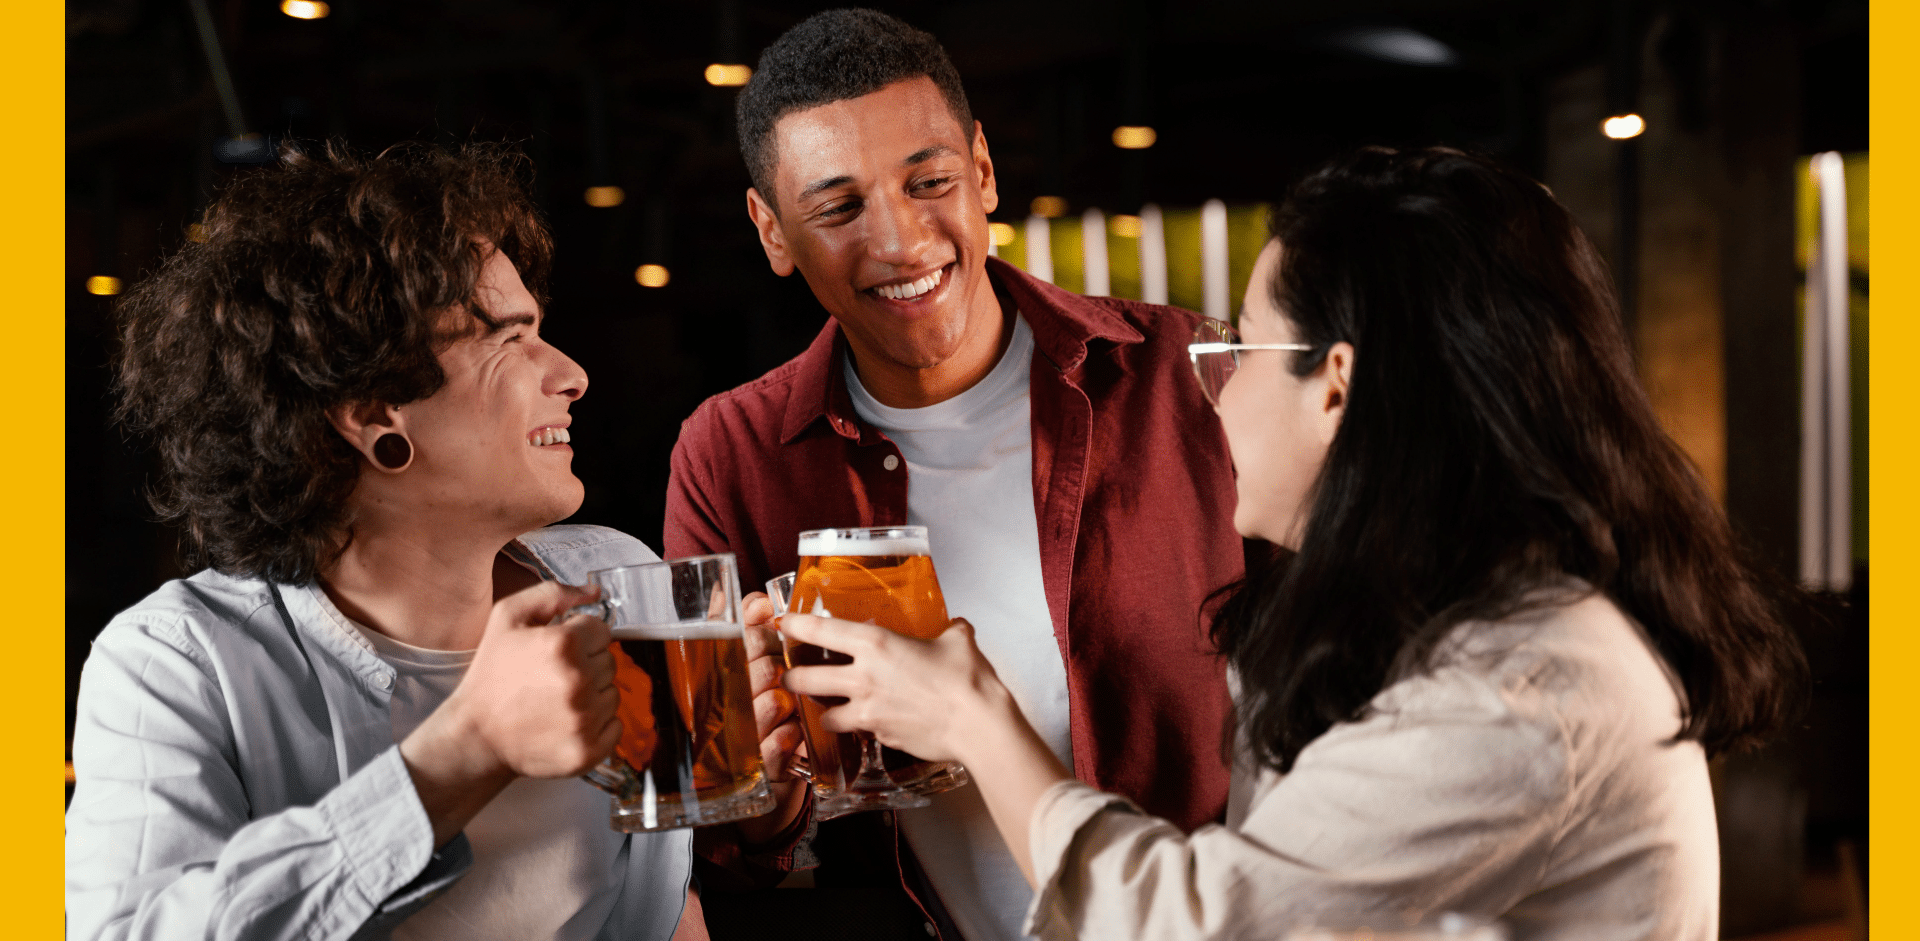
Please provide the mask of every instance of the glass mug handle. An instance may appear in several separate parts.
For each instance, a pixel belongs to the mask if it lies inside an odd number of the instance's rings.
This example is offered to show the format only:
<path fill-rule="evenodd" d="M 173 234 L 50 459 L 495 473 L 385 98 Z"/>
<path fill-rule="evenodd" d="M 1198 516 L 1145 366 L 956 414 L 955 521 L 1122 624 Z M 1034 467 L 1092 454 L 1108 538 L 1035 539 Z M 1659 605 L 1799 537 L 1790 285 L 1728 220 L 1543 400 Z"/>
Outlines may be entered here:
<path fill-rule="evenodd" d="M 779 617 L 787 613 L 796 579 L 796 572 L 788 572 L 770 579 L 766 583 L 767 597 L 776 609 L 775 624 L 776 634 Z M 786 770 L 791 775 L 808 782 L 812 781 L 813 777 L 807 757 L 796 754 L 789 756 Z M 785 642 L 784 635 L 780 635 L 783 646 Z"/>
<path fill-rule="evenodd" d="M 640 795 L 643 783 L 638 775 L 616 752 L 579 777 L 585 781 L 623 801 L 629 801 Z M 612 624 L 619 606 L 618 599 L 604 597 L 600 600 L 571 608 L 563 614 L 562 618 L 583 614 L 590 615 Z"/>

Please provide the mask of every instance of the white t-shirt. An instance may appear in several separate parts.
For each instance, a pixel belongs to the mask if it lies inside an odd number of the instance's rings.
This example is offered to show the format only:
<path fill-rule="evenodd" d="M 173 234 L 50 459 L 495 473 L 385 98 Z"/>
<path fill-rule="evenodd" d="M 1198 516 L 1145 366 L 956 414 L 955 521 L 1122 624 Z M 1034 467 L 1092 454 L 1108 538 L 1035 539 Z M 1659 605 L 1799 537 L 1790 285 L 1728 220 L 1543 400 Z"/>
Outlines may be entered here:
<path fill-rule="evenodd" d="M 950 617 L 965 617 L 975 627 L 977 643 L 1035 729 L 1063 763 L 1072 766 L 1066 672 L 1045 597 L 1032 480 L 1030 375 L 1034 344 L 1028 323 L 1016 316 L 1007 352 L 986 378 L 956 397 L 925 408 L 900 410 L 882 405 L 863 388 L 850 361 L 844 367 L 856 414 L 892 439 L 908 465 L 908 524 L 928 526 L 933 558 Z M 989 816 L 977 788 L 967 787 L 935 796 L 931 807 L 902 812 L 898 818 L 905 836 L 958 927 L 970 941 L 1008 941 L 1026 937 L 1020 926 L 1033 894 Z"/>
<path fill-rule="evenodd" d="M 610 829 L 608 796 L 580 780 L 517 778 L 463 828 L 474 856 L 470 870 L 439 897 L 401 923 L 391 934 L 394 941 L 460 938 L 464 941 L 595 938 L 607 920 L 623 886 L 621 850 L 626 835 Z M 396 673 L 389 706 L 395 743 L 405 739 L 453 692 L 473 659 L 474 651 L 441 651 L 412 647 L 340 615 L 357 629 Z M 339 614 L 322 590 L 311 590 L 323 605 Z"/>

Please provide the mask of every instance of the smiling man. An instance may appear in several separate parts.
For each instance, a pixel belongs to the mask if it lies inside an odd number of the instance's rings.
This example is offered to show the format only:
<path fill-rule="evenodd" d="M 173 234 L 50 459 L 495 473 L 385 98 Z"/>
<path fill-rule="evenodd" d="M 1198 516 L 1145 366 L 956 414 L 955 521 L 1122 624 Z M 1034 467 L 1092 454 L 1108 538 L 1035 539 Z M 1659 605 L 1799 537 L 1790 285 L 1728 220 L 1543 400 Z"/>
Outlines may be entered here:
<path fill-rule="evenodd" d="M 802 276 L 831 319 L 807 352 L 758 380 L 705 402 L 686 423 L 673 457 L 665 538 L 668 556 L 734 551 L 749 587 L 795 566 L 798 532 L 827 527 L 926 524 L 949 612 L 974 624 L 980 646 L 1050 747 L 1081 779 L 1121 794 L 1188 829 L 1221 817 L 1229 778 L 1219 750 L 1229 699 L 1200 616 L 1207 594 L 1242 575 L 1242 543 L 1228 524 L 1232 477 L 1218 423 L 1189 374 L 1185 348 L 1199 316 L 1183 310 L 1062 291 L 989 257 L 988 216 L 999 204 L 994 164 L 955 70 L 934 38 L 873 10 L 834 10 L 805 20 L 767 49 L 737 104 L 739 136 L 753 183 L 746 204 L 774 274 Z M 821 861 L 817 883 L 887 892 L 929 935 L 987 941 L 1016 938 L 1032 895 L 973 788 L 960 788 L 915 811 L 858 814 L 823 824 L 811 845 Z M 769 881 L 790 868 L 804 821 L 797 816 L 701 840 L 709 860 Z"/>

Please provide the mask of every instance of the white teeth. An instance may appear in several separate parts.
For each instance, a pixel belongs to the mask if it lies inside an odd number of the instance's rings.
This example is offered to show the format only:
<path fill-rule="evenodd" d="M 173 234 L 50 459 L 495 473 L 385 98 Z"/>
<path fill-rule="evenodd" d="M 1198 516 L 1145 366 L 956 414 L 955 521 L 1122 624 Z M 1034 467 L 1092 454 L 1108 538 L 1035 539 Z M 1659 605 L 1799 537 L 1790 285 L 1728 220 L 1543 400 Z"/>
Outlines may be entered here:
<path fill-rule="evenodd" d="M 912 283 L 901 285 L 888 285 L 875 288 L 875 292 L 881 296 L 889 299 L 902 300 L 914 298 L 929 292 L 940 284 L 943 276 L 944 267 Z"/>
<path fill-rule="evenodd" d="M 536 431 L 528 436 L 529 445 L 537 447 L 558 443 L 570 443 L 570 433 L 567 429 L 550 427 Z"/>

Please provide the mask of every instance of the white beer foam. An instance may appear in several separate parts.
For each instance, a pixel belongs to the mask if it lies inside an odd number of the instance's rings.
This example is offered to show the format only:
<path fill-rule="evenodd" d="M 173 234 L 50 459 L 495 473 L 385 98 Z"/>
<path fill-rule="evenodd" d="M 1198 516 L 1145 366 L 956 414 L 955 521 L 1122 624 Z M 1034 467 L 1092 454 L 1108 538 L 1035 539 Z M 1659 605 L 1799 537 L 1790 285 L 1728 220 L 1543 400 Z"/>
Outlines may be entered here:
<path fill-rule="evenodd" d="M 743 625 L 737 622 L 713 621 L 692 621 L 673 624 L 643 625 L 624 625 L 612 628 L 611 632 L 613 640 L 705 640 L 742 639 L 744 635 Z"/>
<path fill-rule="evenodd" d="M 804 533 L 799 540 L 798 555 L 805 557 L 838 556 L 897 556 L 930 555 L 929 540 L 925 537 L 899 536 L 890 538 L 866 539 L 841 538 L 834 530 Z"/>

